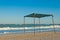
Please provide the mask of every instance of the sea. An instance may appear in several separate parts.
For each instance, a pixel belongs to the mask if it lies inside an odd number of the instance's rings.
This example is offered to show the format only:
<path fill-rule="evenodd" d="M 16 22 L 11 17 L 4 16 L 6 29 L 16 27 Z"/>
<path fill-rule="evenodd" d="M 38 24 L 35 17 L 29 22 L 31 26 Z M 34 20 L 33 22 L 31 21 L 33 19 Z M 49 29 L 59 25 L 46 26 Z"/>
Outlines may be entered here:
<path fill-rule="evenodd" d="M 21 33 L 25 33 L 23 32 L 28 33 L 33 33 L 35 29 L 35 32 L 54 32 L 55 29 L 56 32 L 60 32 L 60 24 L 54 24 L 54 26 L 53 28 L 53 24 L 35 24 L 35 26 L 34 28 L 34 24 L 24 24 L 26 25 L 22 24 L 0 24 L 0 34 L 12 34 Z M 24 30 L 25 30 L 25 31 L 24 32 Z"/>

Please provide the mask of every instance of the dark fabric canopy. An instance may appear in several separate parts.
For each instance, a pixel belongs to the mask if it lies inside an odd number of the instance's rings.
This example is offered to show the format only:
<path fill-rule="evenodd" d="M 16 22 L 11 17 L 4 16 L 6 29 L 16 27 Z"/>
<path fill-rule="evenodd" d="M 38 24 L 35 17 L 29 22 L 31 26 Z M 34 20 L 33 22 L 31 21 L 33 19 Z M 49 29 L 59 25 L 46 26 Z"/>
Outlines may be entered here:
<path fill-rule="evenodd" d="M 41 14 L 34 13 L 30 14 L 23 17 L 31 17 L 40 18 L 45 17 L 52 16 L 54 15 L 48 14 Z"/>

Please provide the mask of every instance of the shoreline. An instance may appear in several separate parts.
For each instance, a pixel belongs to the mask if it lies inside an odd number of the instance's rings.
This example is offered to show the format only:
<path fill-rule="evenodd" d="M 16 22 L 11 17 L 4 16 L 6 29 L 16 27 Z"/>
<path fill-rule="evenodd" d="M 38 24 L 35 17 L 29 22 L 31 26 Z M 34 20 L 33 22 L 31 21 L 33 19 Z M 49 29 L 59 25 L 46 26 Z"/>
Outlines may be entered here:
<path fill-rule="evenodd" d="M 51 40 L 55 39 L 53 40 L 60 39 L 60 32 L 55 32 L 57 33 L 51 32 L 40 32 L 42 33 L 37 32 L 37 34 L 36 32 L 34 36 L 34 33 L 30 33 L 20 34 L 5 34 L 1 36 L 0 35 L 0 40 L 21 40 L 19 39 L 24 40 L 41 40 L 39 39 L 44 40 L 46 39 L 47 40 Z"/>

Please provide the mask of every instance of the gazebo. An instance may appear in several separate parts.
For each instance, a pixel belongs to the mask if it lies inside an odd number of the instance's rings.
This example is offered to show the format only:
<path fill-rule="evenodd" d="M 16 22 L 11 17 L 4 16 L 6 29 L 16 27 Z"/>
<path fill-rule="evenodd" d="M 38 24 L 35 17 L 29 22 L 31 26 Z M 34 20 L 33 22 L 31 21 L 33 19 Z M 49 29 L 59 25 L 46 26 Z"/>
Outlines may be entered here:
<path fill-rule="evenodd" d="M 32 13 L 33 14 L 25 15 L 24 18 L 24 26 L 25 28 L 25 18 L 28 17 L 34 18 L 34 36 L 35 34 L 35 18 L 39 18 L 39 23 L 40 25 L 40 18 L 47 17 L 51 16 L 52 17 L 52 21 L 54 30 L 55 33 L 54 21 L 53 15 L 49 14 L 44 14 Z M 25 33 L 25 29 L 24 28 L 24 33 Z M 39 26 L 39 27 L 40 27 L 41 26 Z"/>

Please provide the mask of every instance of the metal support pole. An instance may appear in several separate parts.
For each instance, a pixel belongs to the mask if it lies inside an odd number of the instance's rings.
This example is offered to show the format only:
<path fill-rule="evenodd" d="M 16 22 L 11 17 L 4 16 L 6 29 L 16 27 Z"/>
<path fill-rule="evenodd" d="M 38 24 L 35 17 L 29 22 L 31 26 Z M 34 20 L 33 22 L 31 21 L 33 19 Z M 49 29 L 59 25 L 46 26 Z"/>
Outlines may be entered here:
<path fill-rule="evenodd" d="M 54 19 L 52 15 L 52 20 L 54 31 L 55 34 L 56 32 L 55 30 Z"/>
<path fill-rule="evenodd" d="M 40 31 L 40 17 L 39 19 L 39 33 Z"/>
<path fill-rule="evenodd" d="M 40 24 L 40 17 L 39 20 L 39 32 L 41 32 L 40 27 L 41 27 Z M 40 36 L 40 40 L 41 40 L 41 38 Z M 41 36 L 43 35 L 39 35 Z"/>
<path fill-rule="evenodd" d="M 34 18 L 34 37 L 35 35 L 35 16 Z"/>
<path fill-rule="evenodd" d="M 25 33 L 25 16 L 24 18 L 24 35 Z"/>

